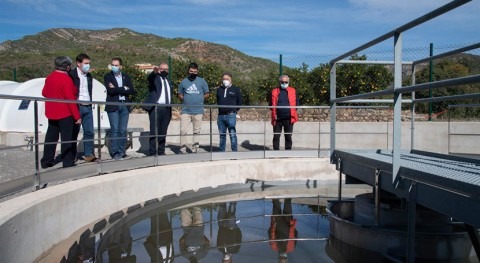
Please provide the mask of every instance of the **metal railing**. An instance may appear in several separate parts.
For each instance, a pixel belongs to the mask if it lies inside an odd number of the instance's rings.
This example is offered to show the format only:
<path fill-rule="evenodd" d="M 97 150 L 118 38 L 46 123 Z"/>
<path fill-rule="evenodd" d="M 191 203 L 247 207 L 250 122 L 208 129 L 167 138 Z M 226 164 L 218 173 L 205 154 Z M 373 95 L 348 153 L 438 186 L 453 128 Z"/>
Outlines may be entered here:
<path fill-rule="evenodd" d="M 35 97 L 6 95 L 0 95 L 0 100 L 12 100 L 17 101 L 28 100 L 33 101 L 34 127 L 34 133 L 27 133 L 25 144 L 0 148 L 0 152 L 7 153 L 15 149 L 24 148 L 32 150 L 34 156 L 27 160 L 28 164 L 34 163 L 33 168 L 20 175 L 0 183 L 0 197 L 18 192 L 27 189 L 38 190 L 50 184 L 120 171 L 168 164 L 236 159 L 254 159 L 288 157 L 297 157 L 316 158 L 329 156 L 328 147 L 328 122 L 322 123 L 319 115 L 328 110 L 328 106 L 297 106 L 301 119 L 308 114 L 309 118 L 315 117 L 316 121 L 302 122 L 296 123 L 293 133 L 293 150 L 284 150 L 276 151 L 271 149 L 271 140 L 274 134 L 270 121 L 270 106 L 238 106 L 240 115 L 254 110 L 259 118 L 254 124 L 244 121 L 240 121 L 236 124 L 239 152 L 218 152 L 216 145 L 220 134 L 216 129 L 215 121 L 218 108 L 224 107 L 231 108 L 231 106 L 205 105 L 204 118 L 208 120 L 208 131 L 203 127 L 201 134 L 202 151 L 195 154 L 178 154 L 180 133 L 167 133 L 167 145 L 173 152 L 163 156 L 147 156 L 148 148 L 148 141 L 153 137 L 158 138 L 158 136 L 148 134 L 147 132 L 131 135 L 129 139 L 140 142 L 139 146 L 134 148 L 140 153 L 134 158 L 115 162 L 102 148 L 109 141 L 117 138 L 107 138 L 103 135 L 108 128 L 102 126 L 100 115 L 104 104 L 138 106 L 144 105 L 159 106 L 157 104 L 121 103 L 95 101 L 91 103 L 96 106 L 94 112 L 97 116 L 94 141 L 98 162 L 87 163 L 66 169 L 49 168 L 45 169 L 40 168 L 41 149 L 46 143 L 41 140 L 41 133 L 39 129 L 39 106 L 46 101 L 69 103 L 78 103 L 78 101 L 58 100 Z M 344 136 L 357 136 L 369 135 L 380 136 L 380 145 L 389 145 L 389 124 L 387 123 L 385 131 L 364 132 L 346 129 L 338 133 Z M 347 106 L 338 108 L 362 108 L 385 109 L 385 106 Z M 86 140 L 80 140 L 57 143 L 78 143 Z M 183 105 L 171 104 L 174 109 L 179 109 Z M 129 125 L 136 114 L 132 112 Z M 132 129 L 137 132 L 143 129 L 136 127 Z M 179 125 L 172 121 L 169 126 Z M 227 135 L 227 146 L 230 144 Z M 290 108 L 288 107 L 276 106 L 279 108 Z M 239 138 L 243 138 L 243 144 Z M 321 139 L 322 135 L 327 137 Z M 144 126 L 149 127 L 148 123 Z"/>
<path fill-rule="evenodd" d="M 393 95 L 394 111 L 393 136 L 393 148 L 392 167 L 393 181 L 396 181 L 400 165 L 401 137 L 401 115 L 402 103 L 407 102 L 402 100 L 402 93 L 412 92 L 411 107 L 412 111 L 411 138 L 411 148 L 414 149 L 414 137 L 415 103 L 445 100 L 473 99 L 480 97 L 480 94 L 470 94 L 432 98 L 420 99 L 415 100 L 415 91 L 440 88 L 463 84 L 476 83 L 480 82 L 480 75 L 475 75 L 471 76 L 439 81 L 430 83 L 415 84 L 415 65 L 427 61 L 478 48 L 480 44 L 476 44 L 438 55 L 421 59 L 414 62 L 402 62 L 402 33 L 464 4 L 472 0 L 457 0 L 449 3 L 377 38 L 334 59 L 330 61 L 331 68 L 330 75 L 330 98 L 331 120 L 330 145 L 331 161 L 335 162 L 333 154 L 336 147 L 336 134 L 335 130 L 336 124 L 335 120 L 337 104 L 362 100 L 363 103 L 368 103 L 367 99 Z M 382 61 L 362 61 L 361 63 L 382 64 L 392 64 L 394 69 L 394 84 L 392 88 L 379 91 L 338 98 L 336 96 L 336 65 L 340 63 L 359 63 L 341 60 L 393 37 L 394 39 L 394 61 L 390 62 Z M 402 65 L 407 64 L 412 65 L 413 73 L 411 86 L 402 87 Z M 378 100 L 372 100 L 371 103 L 378 103 Z"/>

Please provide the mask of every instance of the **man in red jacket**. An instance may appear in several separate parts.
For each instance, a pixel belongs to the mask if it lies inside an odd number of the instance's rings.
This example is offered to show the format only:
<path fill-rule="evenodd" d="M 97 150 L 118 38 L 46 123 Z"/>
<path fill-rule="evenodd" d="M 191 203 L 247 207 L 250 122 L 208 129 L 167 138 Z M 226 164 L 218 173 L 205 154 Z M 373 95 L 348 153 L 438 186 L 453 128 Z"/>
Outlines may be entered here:
<path fill-rule="evenodd" d="M 62 142 L 61 147 L 61 157 L 64 169 L 75 165 L 75 155 L 72 146 L 75 142 L 63 143 L 66 141 L 76 140 L 73 138 L 74 130 L 74 125 L 81 123 L 81 120 L 78 105 L 74 103 L 58 102 L 53 102 L 45 101 L 45 114 L 48 119 L 48 127 L 45 138 L 44 154 L 41 160 L 41 167 L 46 168 L 51 167 L 55 164 L 54 159 L 55 157 L 56 145 L 60 136 Z M 69 77 L 68 72 L 71 69 L 72 61 L 69 57 L 62 56 L 55 59 L 55 70 L 46 78 L 42 93 L 45 98 L 54 99 L 77 100 L 77 91 L 71 78 Z"/>
<path fill-rule="evenodd" d="M 273 146 L 274 150 L 280 150 L 280 138 L 283 128 L 285 139 L 285 150 L 292 150 L 292 136 L 294 123 L 298 122 L 298 115 L 296 107 L 300 104 L 295 89 L 289 85 L 289 78 L 286 74 L 279 77 L 279 87 L 274 88 L 271 92 L 269 98 L 269 106 L 274 106 L 271 109 L 271 122 L 273 126 L 273 130 L 274 134 L 273 139 Z M 282 108 L 277 108 L 277 106 L 282 106 Z"/>

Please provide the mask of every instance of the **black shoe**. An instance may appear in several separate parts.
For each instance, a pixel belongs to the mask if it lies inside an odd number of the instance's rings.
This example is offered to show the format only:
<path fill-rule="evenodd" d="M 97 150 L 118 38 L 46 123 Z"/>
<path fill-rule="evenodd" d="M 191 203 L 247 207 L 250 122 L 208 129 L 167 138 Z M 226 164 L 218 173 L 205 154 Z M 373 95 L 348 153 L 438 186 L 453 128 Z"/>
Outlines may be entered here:
<path fill-rule="evenodd" d="M 73 163 L 74 164 L 67 165 L 63 165 L 63 168 L 67 168 L 77 166 L 77 164 Z"/>
<path fill-rule="evenodd" d="M 41 167 L 42 169 L 46 169 L 50 167 L 53 167 L 54 165 L 54 163 L 52 162 L 48 162 L 50 163 L 41 163 Z"/>

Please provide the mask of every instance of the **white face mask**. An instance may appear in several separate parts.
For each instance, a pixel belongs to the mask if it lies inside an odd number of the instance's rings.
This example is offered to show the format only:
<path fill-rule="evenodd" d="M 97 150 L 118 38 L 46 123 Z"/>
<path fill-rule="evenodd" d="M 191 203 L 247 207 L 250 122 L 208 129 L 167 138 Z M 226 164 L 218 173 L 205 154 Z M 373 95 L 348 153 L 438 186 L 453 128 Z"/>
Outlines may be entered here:
<path fill-rule="evenodd" d="M 223 80 L 223 83 L 224 87 L 228 87 L 227 88 L 231 86 L 231 84 L 229 80 Z"/>
<path fill-rule="evenodd" d="M 288 84 L 282 84 L 280 85 L 282 89 L 286 89 L 288 86 Z"/>

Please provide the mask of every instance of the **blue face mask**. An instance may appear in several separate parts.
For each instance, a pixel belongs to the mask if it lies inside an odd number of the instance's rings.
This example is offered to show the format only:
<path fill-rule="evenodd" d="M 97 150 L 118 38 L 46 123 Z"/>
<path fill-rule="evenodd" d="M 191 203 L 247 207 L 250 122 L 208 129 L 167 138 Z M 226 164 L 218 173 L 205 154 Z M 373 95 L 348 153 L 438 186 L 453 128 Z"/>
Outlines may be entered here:
<path fill-rule="evenodd" d="M 288 86 L 288 84 L 283 84 L 282 82 L 281 87 L 282 89 L 286 89 Z"/>
<path fill-rule="evenodd" d="M 84 64 L 82 67 L 82 71 L 85 73 L 87 73 L 88 72 L 90 68 L 90 64 Z"/>
<path fill-rule="evenodd" d="M 116 66 L 112 66 L 111 69 L 114 74 L 118 74 L 120 72 L 120 68 Z"/>

